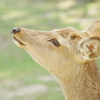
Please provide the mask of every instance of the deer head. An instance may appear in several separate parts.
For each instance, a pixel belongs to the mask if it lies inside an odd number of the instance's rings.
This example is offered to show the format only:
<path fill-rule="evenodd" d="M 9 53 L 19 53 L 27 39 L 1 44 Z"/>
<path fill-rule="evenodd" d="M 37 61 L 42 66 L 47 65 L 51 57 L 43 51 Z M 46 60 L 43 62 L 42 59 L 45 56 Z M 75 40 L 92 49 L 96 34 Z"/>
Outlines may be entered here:
<path fill-rule="evenodd" d="M 14 28 L 12 31 L 13 38 L 14 42 L 17 46 L 22 48 L 26 50 L 37 63 L 38 63 L 51 72 L 56 75 L 63 75 L 62 73 L 66 72 L 66 70 L 71 69 L 72 69 L 71 66 L 73 65 L 77 65 L 83 63 L 84 63 L 95 58 L 100 55 L 100 38 L 98 37 L 89 37 L 87 38 L 83 36 L 80 32 L 75 29 L 70 27 L 63 29 L 58 29 L 50 31 L 40 31 L 28 29 L 20 27 L 18 28 Z"/>

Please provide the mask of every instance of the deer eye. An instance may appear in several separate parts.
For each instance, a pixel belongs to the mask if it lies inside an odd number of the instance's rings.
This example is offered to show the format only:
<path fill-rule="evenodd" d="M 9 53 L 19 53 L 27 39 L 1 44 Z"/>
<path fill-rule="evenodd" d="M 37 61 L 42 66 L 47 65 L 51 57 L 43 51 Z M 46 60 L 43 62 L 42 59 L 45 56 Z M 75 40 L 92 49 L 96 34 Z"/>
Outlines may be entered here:
<path fill-rule="evenodd" d="M 50 39 L 52 40 L 48 40 L 55 45 L 57 47 L 61 46 L 60 45 L 60 43 L 55 39 Z"/>

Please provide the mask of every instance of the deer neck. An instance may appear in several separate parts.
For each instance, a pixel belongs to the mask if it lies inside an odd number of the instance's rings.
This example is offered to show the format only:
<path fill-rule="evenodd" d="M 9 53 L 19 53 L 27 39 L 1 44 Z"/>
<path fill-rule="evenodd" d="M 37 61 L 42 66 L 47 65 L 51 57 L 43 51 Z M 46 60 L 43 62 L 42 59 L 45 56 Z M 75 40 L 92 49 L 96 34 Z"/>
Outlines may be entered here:
<path fill-rule="evenodd" d="M 69 76 L 67 75 L 66 75 L 63 77 L 61 77 L 57 76 L 58 80 L 59 81 L 62 88 L 64 92 L 66 99 L 67 100 L 100 100 L 100 82 L 99 73 L 97 69 L 96 65 L 94 61 L 91 61 L 89 62 L 77 67 L 77 68 L 80 67 L 79 70 L 75 70 L 75 68 L 71 74 L 70 72 Z M 76 67 L 74 66 L 69 66 L 72 67 Z"/>

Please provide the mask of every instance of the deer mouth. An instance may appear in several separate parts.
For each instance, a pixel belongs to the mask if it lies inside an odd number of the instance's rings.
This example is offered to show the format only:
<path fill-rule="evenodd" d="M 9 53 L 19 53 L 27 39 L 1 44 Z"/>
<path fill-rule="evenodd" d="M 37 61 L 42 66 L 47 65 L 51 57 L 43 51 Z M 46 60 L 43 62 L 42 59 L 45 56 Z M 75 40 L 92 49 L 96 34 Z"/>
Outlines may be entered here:
<path fill-rule="evenodd" d="M 21 46 L 25 46 L 27 45 L 20 40 L 14 36 L 13 35 L 13 40 L 16 45 Z"/>

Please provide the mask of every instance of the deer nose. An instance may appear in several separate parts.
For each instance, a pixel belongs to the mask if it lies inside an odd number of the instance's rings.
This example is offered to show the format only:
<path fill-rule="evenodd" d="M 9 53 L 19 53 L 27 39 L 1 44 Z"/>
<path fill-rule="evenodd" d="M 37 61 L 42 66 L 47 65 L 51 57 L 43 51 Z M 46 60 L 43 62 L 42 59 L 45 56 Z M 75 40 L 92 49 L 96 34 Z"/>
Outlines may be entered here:
<path fill-rule="evenodd" d="M 20 32 L 20 29 L 16 27 L 14 28 L 13 29 L 11 33 L 14 33 L 12 34 Z"/>

